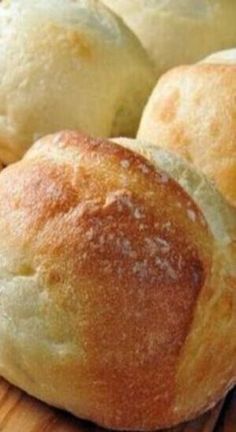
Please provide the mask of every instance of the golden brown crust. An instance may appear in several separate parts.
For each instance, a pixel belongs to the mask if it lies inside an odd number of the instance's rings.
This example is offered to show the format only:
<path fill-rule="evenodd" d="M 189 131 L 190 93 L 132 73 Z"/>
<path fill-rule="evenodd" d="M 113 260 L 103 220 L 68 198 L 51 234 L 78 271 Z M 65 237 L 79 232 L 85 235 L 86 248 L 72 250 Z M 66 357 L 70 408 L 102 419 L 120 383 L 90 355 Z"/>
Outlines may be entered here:
<path fill-rule="evenodd" d="M 184 410 L 189 412 L 189 416 L 193 417 L 215 404 L 236 382 L 236 338 L 232 335 L 236 334 L 236 316 L 235 312 L 236 302 L 235 294 L 236 280 L 236 217 L 235 212 L 216 191 L 211 183 L 181 158 L 160 148 L 141 141 L 121 138 L 114 141 L 144 156 L 155 165 L 158 170 L 162 169 L 182 185 L 185 191 L 189 193 L 201 210 L 207 221 L 208 226 L 214 237 L 214 248 L 215 252 L 212 256 L 211 280 L 205 285 L 205 289 L 201 290 L 195 309 L 192 325 L 178 360 L 178 366 L 176 370 L 176 388 L 175 411 L 176 418 Z"/>
<path fill-rule="evenodd" d="M 220 191 L 232 205 L 236 207 L 236 142 L 235 138 L 236 126 L 235 122 L 236 114 L 235 102 L 236 92 L 236 65 L 231 64 L 212 64 L 202 63 L 192 66 L 183 66 L 170 71 L 160 80 L 145 109 L 139 130 L 138 137 L 175 152 L 182 156 L 204 172 L 208 177 L 214 181 Z"/>
<path fill-rule="evenodd" d="M 194 319 L 199 297 L 210 289 L 212 266 L 215 254 L 215 241 L 201 210 L 180 185 L 142 156 L 110 142 L 92 139 L 74 132 L 67 131 L 46 138 L 35 144 L 22 161 L 4 170 L 0 177 L 0 229 L 2 233 L 0 248 L 0 276 L 1 280 L 0 311 L 3 318 L 0 328 L 0 373 L 8 379 L 39 398 L 108 427 L 122 429 L 153 429 L 174 424 L 194 414 L 186 407 L 176 412 L 179 389 L 177 380 L 178 366 Z"/>

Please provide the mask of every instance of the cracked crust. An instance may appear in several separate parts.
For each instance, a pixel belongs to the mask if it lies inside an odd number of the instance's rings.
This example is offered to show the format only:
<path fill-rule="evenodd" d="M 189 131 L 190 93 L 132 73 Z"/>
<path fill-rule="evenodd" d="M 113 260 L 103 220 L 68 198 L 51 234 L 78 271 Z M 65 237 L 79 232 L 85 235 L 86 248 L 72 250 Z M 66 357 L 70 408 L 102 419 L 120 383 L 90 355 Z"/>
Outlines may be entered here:
<path fill-rule="evenodd" d="M 204 175 L 198 172 L 181 158 L 163 149 L 139 140 L 130 140 L 119 138 L 114 141 L 144 156 L 155 165 L 157 169 L 161 169 L 165 171 L 181 185 L 199 207 L 208 224 L 208 228 L 214 237 L 214 253 L 212 257 L 211 276 L 211 281 L 206 289 L 202 289 L 197 301 L 190 331 L 182 348 L 176 372 L 176 389 L 175 412 L 176 416 L 185 410 L 189 412 L 189 417 L 193 418 L 214 405 L 236 382 L 236 370 L 235 366 L 236 350 L 236 340 L 234 336 L 236 331 L 236 298 L 235 294 L 236 284 L 236 212 L 222 197 Z"/>
<path fill-rule="evenodd" d="M 235 377 L 234 363 L 235 341 L 231 341 L 232 330 L 235 326 L 235 313 L 230 324 L 227 319 L 227 307 L 235 307 L 235 276 L 231 267 L 233 260 L 231 229 L 224 228 L 224 239 L 213 230 L 205 209 L 174 178 L 170 169 L 146 154 L 140 155 L 138 150 L 130 151 L 126 146 L 89 138 L 74 132 L 65 131 L 45 138 L 36 143 L 20 162 L 5 169 L 0 176 L 0 229 L 2 233 L 0 247 L 0 314 L 0 373 L 7 379 L 40 399 L 104 426 L 115 429 L 147 430 L 170 426 L 190 418 L 222 396 Z M 217 331 L 215 323 L 222 319 L 222 313 L 225 319 L 222 333 Z M 215 199 L 219 195 L 209 187 L 207 199 Z M 223 221 L 227 221 L 224 212 L 216 203 L 215 207 Z M 224 352 L 220 350 L 223 341 L 229 341 Z M 206 387 L 203 381 L 209 373 L 211 378 Z M 216 366 L 221 360 L 224 366 L 221 370 Z M 222 298 L 223 302 L 216 302 L 215 295 Z M 202 348 L 196 356 L 196 346 Z"/>

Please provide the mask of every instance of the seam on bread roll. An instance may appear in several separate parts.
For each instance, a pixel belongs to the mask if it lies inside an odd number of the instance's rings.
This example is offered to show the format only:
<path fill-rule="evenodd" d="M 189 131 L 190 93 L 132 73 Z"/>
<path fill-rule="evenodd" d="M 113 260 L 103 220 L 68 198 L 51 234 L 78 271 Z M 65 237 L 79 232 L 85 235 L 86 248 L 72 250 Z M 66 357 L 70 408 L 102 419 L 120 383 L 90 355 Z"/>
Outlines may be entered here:
<path fill-rule="evenodd" d="M 157 146 L 143 140 L 137 140 L 122 138 L 114 138 L 113 141 L 130 149 L 142 155 L 152 162 L 158 168 L 168 172 L 183 188 L 186 192 L 190 194 L 198 206 L 202 211 L 214 236 L 222 245 L 228 246 L 232 241 L 232 235 L 234 234 L 236 240 L 236 222 L 232 216 L 232 210 L 230 206 L 226 204 L 224 199 L 216 190 L 215 186 L 208 180 L 206 176 L 183 159 L 169 151 Z"/>
<path fill-rule="evenodd" d="M 204 378 L 205 388 L 214 377 L 214 373 L 210 378 L 197 365 L 197 361 L 204 369 L 206 360 L 212 363 L 211 355 L 202 355 L 204 339 L 210 337 L 208 349 L 214 349 L 214 337 L 222 337 L 223 343 L 222 352 L 226 351 L 224 343 L 227 338 L 231 347 L 231 355 L 235 358 L 236 345 L 234 336 L 236 327 L 235 316 L 236 304 L 235 299 L 236 277 L 236 214 L 235 209 L 229 206 L 205 176 L 181 158 L 172 153 L 152 145 L 144 141 L 121 138 L 117 138 L 113 141 L 144 156 L 159 169 L 161 169 L 176 180 L 190 195 L 201 210 L 215 239 L 216 245 L 214 260 L 212 264 L 212 294 L 201 292 L 196 307 L 191 329 L 184 346 L 178 363 L 177 382 L 179 393 L 176 397 L 175 413 L 178 413 L 189 398 L 192 398 L 193 404 L 202 397 L 198 390 L 200 382 L 194 379 L 194 375 L 199 374 L 199 380 Z M 213 400 L 209 392 L 205 392 L 206 398 L 198 412 L 213 406 L 224 388 L 224 394 L 235 385 L 236 378 L 235 359 L 234 363 L 229 371 L 228 379 L 223 378 L 219 379 L 219 388 L 218 393 Z M 225 361 L 227 364 L 227 354 L 221 358 L 222 363 L 218 363 L 218 370 L 224 367 Z M 192 381 L 193 394 L 189 391 L 187 383 Z M 230 325 L 231 327 L 230 335 L 224 340 L 224 336 L 227 332 Z M 215 322 L 210 319 L 211 313 L 215 318 Z M 217 314 L 222 306 L 222 313 Z M 188 367 L 190 372 L 185 374 Z M 201 344 L 201 335 L 203 335 Z"/>

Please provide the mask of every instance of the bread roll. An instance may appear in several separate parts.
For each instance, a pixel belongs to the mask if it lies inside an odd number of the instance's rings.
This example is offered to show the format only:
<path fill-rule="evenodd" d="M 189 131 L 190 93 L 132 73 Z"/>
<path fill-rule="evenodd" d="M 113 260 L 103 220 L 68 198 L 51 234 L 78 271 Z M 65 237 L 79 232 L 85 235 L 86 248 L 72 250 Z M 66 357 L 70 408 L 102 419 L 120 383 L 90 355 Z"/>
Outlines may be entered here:
<path fill-rule="evenodd" d="M 226 60 L 225 64 L 221 53 L 219 60 L 206 63 L 201 63 L 191 66 L 184 66 L 174 69 L 163 76 L 158 83 L 151 96 L 144 111 L 139 130 L 138 137 L 175 152 L 194 164 L 206 174 L 215 184 L 231 205 L 236 206 L 236 78 L 236 65 Z"/>
<path fill-rule="evenodd" d="M 131 28 L 138 37 L 154 62 L 156 69 L 156 76 L 158 77 L 167 70 L 175 66 L 182 64 L 195 62 L 212 52 L 222 49 L 230 48 L 236 45 L 236 29 L 235 25 L 236 17 L 236 4 L 235 0 L 216 0 L 212 1 L 206 0 L 103 0 L 103 2 L 124 19 L 125 23 Z"/>
<path fill-rule="evenodd" d="M 66 128 L 74 128 L 88 132 L 93 135 L 110 136 L 120 134 L 135 135 L 142 110 L 153 83 L 153 72 L 147 56 L 140 43 L 126 26 L 113 14 L 99 2 L 94 0 L 11 0 L 0 2 L 0 75 L 1 79 L 0 92 L 0 160 L 7 164 L 20 158 L 35 139 L 43 135 Z"/>
<path fill-rule="evenodd" d="M 94 139 L 68 131 L 46 137 L 34 145 L 20 162 L 6 168 L 0 175 L 0 282 L 0 374 L 11 382 L 42 400 L 106 427 L 125 430 L 147 430 L 170 426 L 191 418 L 215 404 L 235 383 L 236 318 L 235 211 L 228 206 L 207 180 L 175 156 L 148 146 L 132 143 L 133 151 L 126 148 L 129 144 L 118 145 L 107 141 Z"/>

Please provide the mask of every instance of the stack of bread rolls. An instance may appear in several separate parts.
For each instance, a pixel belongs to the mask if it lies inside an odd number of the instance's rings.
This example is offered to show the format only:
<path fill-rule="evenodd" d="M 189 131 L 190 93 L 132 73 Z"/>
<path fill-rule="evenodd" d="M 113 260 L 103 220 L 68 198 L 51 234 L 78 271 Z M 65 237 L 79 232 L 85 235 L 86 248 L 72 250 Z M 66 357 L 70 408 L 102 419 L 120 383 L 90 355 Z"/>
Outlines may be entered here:
<path fill-rule="evenodd" d="M 200 63 L 179 68 L 167 73 L 155 87 L 154 74 L 147 54 L 136 37 L 119 18 L 99 1 L 91 0 L 11 0 L 0 3 L 0 159 L 6 167 L 0 173 L 0 376 L 41 400 L 105 427 L 120 430 L 153 430 L 170 427 L 192 419 L 214 406 L 236 384 L 236 156 L 235 121 L 236 75 L 233 51 L 212 56 Z M 138 124 L 146 102 L 139 129 Z"/>

